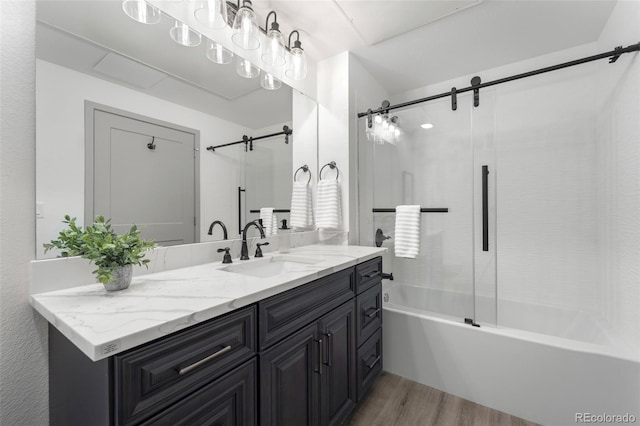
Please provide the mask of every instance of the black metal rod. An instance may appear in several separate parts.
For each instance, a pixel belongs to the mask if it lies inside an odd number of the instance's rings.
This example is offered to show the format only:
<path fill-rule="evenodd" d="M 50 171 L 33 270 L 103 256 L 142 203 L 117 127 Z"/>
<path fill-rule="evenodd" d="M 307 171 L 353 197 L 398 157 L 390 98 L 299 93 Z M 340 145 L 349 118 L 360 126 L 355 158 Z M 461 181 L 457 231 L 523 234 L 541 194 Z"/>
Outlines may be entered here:
<path fill-rule="evenodd" d="M 288 209 L 274 209 L 273 212 L 276 213 L 290 213 L 290 210 Z M 250 210 L 250 213 L 260 213 L 260 210 L 258 209 L 254 209 Z"/>
<path fill-rule="evenodd" d="M 421 208 L 420 211 L 422 213 L 446 213 L 448 212 L 448 208 Z M 396 208 L 373 208 L 372 211 L 374 213 L 392 213 L 396 212 Z"/>
<path fill-rule="evenodd" d="M 640 43 L 639 43 L 622 48 L 617 48 L 611 51 L 562 63 L 557 65 L 546 67 L 523 73 L 479 84 L 480 85 L 470 86 L 456 90 L 457 94 L 492 86 L 533 76 L 557 70 L 598 60 L 607 58 L 616 59 L 622 54 L 640 51 Z M 446 92 L 435 95 L 381 108 L 371 111 L 372 114 L 378 114 L 390 111 L 450 96 L 452 92 Z M 366 117 L 369 112 L 358 113 L 358 118 Z"/>
<path fill-rule="evenodd" d="M 242 201 L 241 196 L 242 192 L 246 192 L 246 190 L 241 188 L 239 185 L 238 190 L 238 216 L 239 234 L 242 234 Z"/>
<path fill-rule="evenodd" d="M 209 146 L 205 149 L 212 151 L 215 151 L 215 149 L 249 142 L 250 140 L 254 141 L 281 135 L 290 135 L 293 133 L 293 129 L 289 128 L 288 126 L 284 126 L 283 131 L 261 136 L 257 137 L 251 137 L 244 135 L 242 140 L 237 141 L 223 144 L 214 146 Z"/>
<path fill-rule="evenodd" d="M 489 251 L 489 224 L 488 201 L 488 179 L 489 171 L 487 165 L 483 165 L 482 168 L 482 227 L 483 247 L 483 251 Z"/>

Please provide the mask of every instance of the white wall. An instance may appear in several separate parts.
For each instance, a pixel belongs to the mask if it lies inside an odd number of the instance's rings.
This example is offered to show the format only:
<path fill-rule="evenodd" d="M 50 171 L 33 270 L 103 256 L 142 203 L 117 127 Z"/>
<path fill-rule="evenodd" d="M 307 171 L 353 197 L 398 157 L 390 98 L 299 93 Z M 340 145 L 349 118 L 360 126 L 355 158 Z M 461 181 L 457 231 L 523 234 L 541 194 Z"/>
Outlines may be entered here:
<path fill-rule="evenodd" d="M 35 79 L 35 3 L 28 1 L 1 1 L 0 6 L 0 240 L 0 425 L 25 425 L 36 426 L 48 424 L 48 384 L 47 333 L 46 323 L 28 304 L 28 266 L 35 253 L 35 106 L 34 101 Z"/>
<path fill-rule="evenodd" d="M 359 110 L 379 103 L 388 95 L 384 89 L 361 64 L 355 56 L 347 51 L 318 63 L 318 80 L 319 128 L 318 165 L 319 169 L 331 161 L 335 161 L 340 172 L 339 181 L 341 185 L 343 226 L 344 234 L 333 235 L 332 242 L 357 244 L 359 240 L 358 189 L 359 166 L 358 153 L 359 128 L 362 123 L 356 118 Z M 326 167 L 323 176 L 332 178 L 336 173 Z M 362 164 L 366 173 L 370 164 Z"/>
<path fill-rule="evenodd" d="M 250 133 L 249 129 L 201 112 L 149 96 L 143 93 L 41 60 L 36 60 L 36 133 L 37 153 L 36 200 L 44 204 L 44 218 L 37 219 L 37 238 L 38 258 L 44 258 L 42 244 L 55 237 L 62 226 L 61 221 L 66 213 L 83 219 L 84 207 L 84 101 L 86 100 L 187 127 L 200 131 L 200 216 L 201 220 L 200 235 L 201 241 L 210 241 L 220 237 L 206 235 L 209 223 L 216 219 L 222 220 L 231 229 L 237 229 L 237 188 L 241 178 L 244 155 L 243 146 L 226 147 L 212 152 L 206 150 L 206 146 L 226 143 L 242 139 L 242 135 Z"/>
<path fill-rule="evenodd" d="M 604 65 L 599 69 L 596 88 L 597 110 L 597 159 L 596 167 L 598 207 L 598 279 L 601 284 L 598 295 L 599 307 L 615 332 L 632 348 L 640 348 L 640 241 L 640 54 L 625 54 L 613 65 Z M 640 39 L 640 3 L 636 1 L 619 1 L 616 6 L 596 45 L 599 51 L 607 51 L 618 45 L 637 43 Z"/>
<path fill-rule="evenodd" d="M 316 192 L 317 174 L 319 169 L 318 158 L 318 104 L 312 99 L 296 91 L 293 91 L 292 116 L 292 120 L 295 124 L 293 141 L 294 147 L 292 155 L 291 173 L 292 177 L 300 166 L 306 165 L 309 166 L 311 176 L 310 181 L 312 196 L 312 200 L 316 200 Z M 298 175 L 298 180 L 309 179 L 309 176 L 301 171 Z"/>
<path fill-rule="evenodd" d="M 349 52 L 344 52 L 331 58 L 318 62 L 318 94 L 317 98 L 319 103 L 318 164 L 319 168 L 334 160 L 340 172 L 339 181 L 341 186 L 342 204 L 342 230 L 348 233 L 350 212 L 349 199 L 350 178 L 349 137 Z M 336 242 L 344 243 L 347 239 L 346 235 L 335 234 L 334 237 Z M 326 167 L 324 171 L 325 178 L 335 176 L 335 172 Z M 320 233 L 321 240 L 329 238 L 326 234 Z M 316 173 L 316 179 L 320 181 L 319 170 Z"/>

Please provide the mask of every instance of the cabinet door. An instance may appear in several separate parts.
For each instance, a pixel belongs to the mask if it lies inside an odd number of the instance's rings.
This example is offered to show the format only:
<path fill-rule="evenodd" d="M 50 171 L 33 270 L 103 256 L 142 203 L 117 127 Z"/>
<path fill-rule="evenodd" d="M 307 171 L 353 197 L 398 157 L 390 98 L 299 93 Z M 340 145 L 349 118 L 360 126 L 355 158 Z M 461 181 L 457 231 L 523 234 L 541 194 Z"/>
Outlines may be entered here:
<path fill-rule="evenodd" d="M 280 343 L 260 355 L 260 426 L 302 426 L 306 425 L 317 426 L 319 422 L 319 352 L 321 343 L 317 338 L 317 323 L 314 322 Z"/>
<path fill-rule="evenodd" d="M 321 337 L 323 342 L 322 355 L 323 366 L 320 377 L 321 383 L 321 392 L 320 396 L 321 408 L 321 425 L 339 425 L 355 406 L 357 400 L 356 385 L 356 336 L 355 301 L 352 300 L 343 305 L 321 318 L 319 322 Z"/>

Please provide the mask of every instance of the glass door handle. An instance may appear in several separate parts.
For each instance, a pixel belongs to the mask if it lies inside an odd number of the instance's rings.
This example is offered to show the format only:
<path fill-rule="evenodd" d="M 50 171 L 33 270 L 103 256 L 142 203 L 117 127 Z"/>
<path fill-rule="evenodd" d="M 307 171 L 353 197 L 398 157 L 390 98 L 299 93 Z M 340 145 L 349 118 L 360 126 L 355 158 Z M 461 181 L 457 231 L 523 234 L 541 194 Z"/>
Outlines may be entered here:
<path fill-rule="evenodd" d="M 483 165 L 482 168 L 482 229 L 483 251 L 489 251 L 489 232 L 488 203 L 488 179 L 489 171 L 487 165 Z"/>

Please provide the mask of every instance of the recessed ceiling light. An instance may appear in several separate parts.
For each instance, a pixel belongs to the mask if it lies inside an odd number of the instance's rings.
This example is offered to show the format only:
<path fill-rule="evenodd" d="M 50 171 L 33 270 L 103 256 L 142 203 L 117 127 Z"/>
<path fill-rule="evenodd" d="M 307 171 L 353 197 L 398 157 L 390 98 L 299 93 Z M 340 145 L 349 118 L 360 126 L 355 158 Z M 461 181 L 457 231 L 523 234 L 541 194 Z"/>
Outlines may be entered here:
<path fill-rule="evenodd" d="M 421 125 L 421 128 L 426 129 L 430 129 L 434 127 L 434 125 L 430 123 L 425 123 Z"/>

